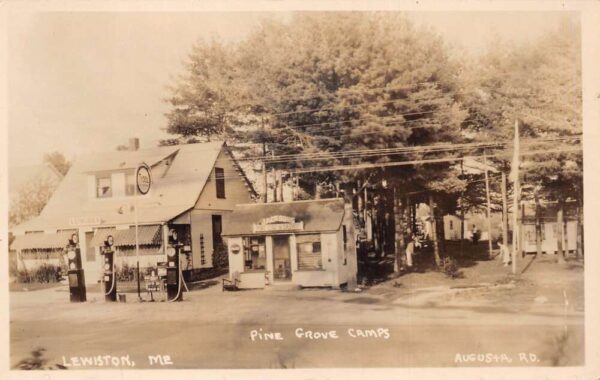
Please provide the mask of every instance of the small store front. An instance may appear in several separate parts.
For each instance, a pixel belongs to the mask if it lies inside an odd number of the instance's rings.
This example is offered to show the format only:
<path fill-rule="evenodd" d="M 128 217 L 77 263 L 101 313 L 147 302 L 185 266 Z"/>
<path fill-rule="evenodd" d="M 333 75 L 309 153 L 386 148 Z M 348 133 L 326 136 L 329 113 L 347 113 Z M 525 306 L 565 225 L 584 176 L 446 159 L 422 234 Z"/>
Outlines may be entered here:
<path fill-rule="evenodd" d="M 227 241 L 230 279 L 235 280 L 241 289 L 256 289 L 271 285 L 288 284 L 304 287 L 329 287 L 338 288 L 344 284 L 354 284 L 356 280 L 357 268 L 354 231 L 352 221 L 351 205 L 345 205 L 342 199 L 321 200 L 237 205 L 231 214 L 224 219 L 223 234 Z"/>

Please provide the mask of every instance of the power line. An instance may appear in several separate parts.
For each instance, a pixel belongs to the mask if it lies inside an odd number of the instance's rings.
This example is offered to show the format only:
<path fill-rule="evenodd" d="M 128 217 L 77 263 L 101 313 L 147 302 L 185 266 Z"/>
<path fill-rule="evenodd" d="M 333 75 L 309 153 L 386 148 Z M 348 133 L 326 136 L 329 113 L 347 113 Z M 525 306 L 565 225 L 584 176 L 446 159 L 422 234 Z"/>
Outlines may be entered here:
<path fill-rule="evenodd" d="M 468 156 L 449 158 L 445 158 L 405 161 L 381 163 L 369 163 L 349 165 L 337 165 L 326 167 L 317 167 L 302 169 L 292 169 L 286 170 L 291 174 L 313 173 L 331 171 L 337 171 L 356 170 L 374 168 L 379 168 L 397 166 L 416 165 L 423 164 L 436 163 L 460 161 L 469 158 L 474 159 L 483 157 L 483 155 L 478 156 Z M 567 149 L 547 150 L 527 152 L 520 153 L 522 155 L 540 154 L 577 151 L 582 148 L 576 148 L 574 149 Z M 499 154 L 494 155 L 488 155 L 488 157 L 502 156 Z"/>
<path fill-rule="evenodd" d="M 334 171 L 340 171 L 357 170 L 373 168 L 414 165 L 436 163 L 461 161 L 467 159 L 472 159 L 483 158 L 483 155 L 470 155 L 472 156 L 450 157 L 431 159 L 424 159 L 404 161 L 400 161 L 381 163 L 367 163 L 348 165 L 332 165 L 319 167 L 290 169 L 285 169 L 288 174 L 301 174 Z M 567 152 L 573 152 L 580 151 L 582 147 L 575 147 L 570 149 L 539 150 L 527 152 L 522 152 L 521 155 L 530 155 L 554 153 Z M 237 175 L 225 176 L 220 178 L 240 178 L 242 175 L 238 173 Z M 503 155 L 507 152 L 490 155 L 486 157 L 498 157 Z"/>
<path fill-rule="evenodd" d="M 418 151 L 441 150 L 452 150 L 489 147 L 501 145 L 506 145 L 512 141 L 505 140 L 496 142 L 483 142 L 456 144 L 441 144 L 413 146 L 390 148 L 364 149 L 338 152 L 303 153 L 272 156 L 255 156 L 251 157 L 237 158 L 238 161 L 259 160 L 263 159 L 269 163 L 282 162 L 286 160 L 307 159 L 324 159 L 335 158 L 339 156 L 358 154 L 389 153 Z M 548 142 L 566 140 L 577 140 L 581 138 L 580 136 L 565 136 L 561 137 L 526 139 L 522 142 L 525 144 L 531 144 Z"/>

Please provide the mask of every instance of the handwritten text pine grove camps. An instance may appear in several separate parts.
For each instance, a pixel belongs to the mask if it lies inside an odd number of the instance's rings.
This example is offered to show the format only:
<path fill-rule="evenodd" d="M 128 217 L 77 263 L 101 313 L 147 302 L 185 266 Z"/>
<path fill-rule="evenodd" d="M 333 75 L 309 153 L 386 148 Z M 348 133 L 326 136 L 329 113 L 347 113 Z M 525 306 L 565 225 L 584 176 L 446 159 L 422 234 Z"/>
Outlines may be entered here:
<path fill-rule="evenodd" d="M 328 330 L 318 331 L 300 328 L 296 328 L 294 332 L 294 338 L 298 339 L 317 340 L 335 340 L 340 338 L 343 334 L 351 338 L 361 339 L 389 339 L 391 335 L 389 328 L 372 328 L 368 329 L 346 328 L 341 335 L 337 330 Z M 261 341 L 284 340 L 284 336 L 281 332 L 273 331 L 265 331 L 261 328 L 250 331 L 250 337 L 251 341 Z"/>

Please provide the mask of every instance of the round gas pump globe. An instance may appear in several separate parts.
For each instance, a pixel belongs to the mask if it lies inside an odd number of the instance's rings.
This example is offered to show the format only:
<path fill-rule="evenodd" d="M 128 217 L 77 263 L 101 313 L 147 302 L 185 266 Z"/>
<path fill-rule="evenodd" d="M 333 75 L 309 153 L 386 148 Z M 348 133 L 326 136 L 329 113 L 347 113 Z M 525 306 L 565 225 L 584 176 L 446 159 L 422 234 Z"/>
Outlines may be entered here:
<path fill-rule="evenodd" d="M 70 250 L 69 252 L 68 250 L 67 256 L 70 260 L 74 260 L 76 257 L 76 252 L 72 250 Z"/>
<path fill-rule="evenodd" d="M 171 236 L 174 241 L 177 241 L 178 238 L 176 230 L 171 230 Z"/>
<path fill-rule="evenodd" d="M 238 254 L 241 250 L 241 248 L 239 244 L 233 244 L 230 249 L 232 254 Z"/>
<path fill-rule="evenodd" d="M 109 270 L 110 269 L 110 265 L 109 264 L 105 264 L 104 267 L 105 270 Z"/>
<path fill-rule="evenodd" d="M 114 243 L 114 239 L 112 235 L 109 235 L 107 238 L 106 242 L 109 247 L 112 247 Z"/>
<path fill-rule="evenodd" d="M 71 241 L 75 244 L 79 243 L 78 242 L 78 235 L 76 234 L 72 234 L 71 239 Z"/>
<path fill-rule="evenodd" d="M 170 257 L 174 257 L 176 253 L 176 252 L 175 248 L 171 247 L 168 247 L 167 250 L 167 255 Z"/>

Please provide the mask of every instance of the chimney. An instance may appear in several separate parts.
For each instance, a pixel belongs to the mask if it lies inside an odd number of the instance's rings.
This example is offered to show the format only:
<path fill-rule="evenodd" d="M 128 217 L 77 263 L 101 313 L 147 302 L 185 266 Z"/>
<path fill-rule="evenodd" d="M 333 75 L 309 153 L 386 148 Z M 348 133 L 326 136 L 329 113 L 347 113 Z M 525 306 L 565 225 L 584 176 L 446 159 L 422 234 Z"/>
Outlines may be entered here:
<path fill-rule="evenodd" d="M 130 138 L 129 141 L 129 150 L 131 151 L 135 151 L 139 150 L 139 138 L 135 137 L 137 138 Z"/>

